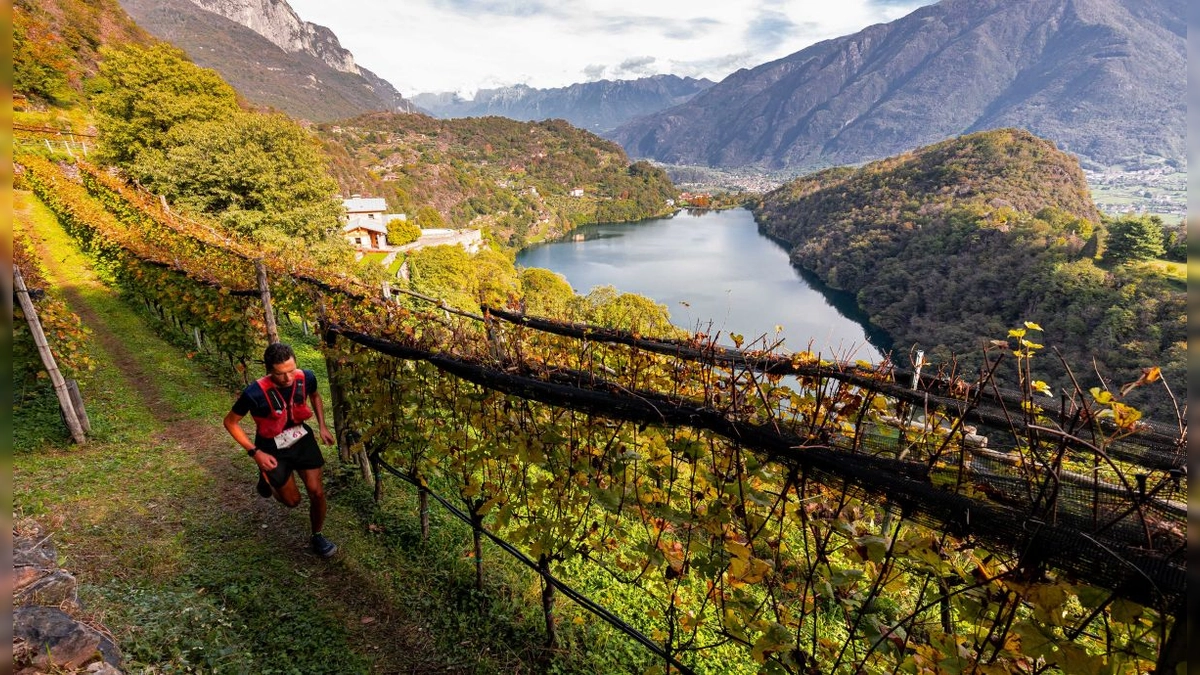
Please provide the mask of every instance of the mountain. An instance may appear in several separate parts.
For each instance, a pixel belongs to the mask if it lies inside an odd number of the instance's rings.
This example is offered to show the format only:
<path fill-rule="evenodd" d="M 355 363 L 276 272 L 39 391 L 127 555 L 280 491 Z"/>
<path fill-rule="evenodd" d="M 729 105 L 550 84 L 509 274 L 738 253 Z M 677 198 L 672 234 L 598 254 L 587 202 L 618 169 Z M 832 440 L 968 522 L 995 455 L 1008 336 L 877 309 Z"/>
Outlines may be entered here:
<path fill-rule="evenodd" d="M 677 192 L 664 171 L 645 162 L 632 162 L 618 145 L 557 119 L 539 122 L 522 122 L 495 116 L 441 120 L 421 114 L 377 113 L 314 127 L 331 159 L 331 173 L 338 181 L 343 193 L 385 197 L 391 210 L 418 215 L 431 207 L 448 226 L 482 228 L 501 246 L 518 248 L 529 242 L 557 236 L 583 223 L 633 221 L 671 213 Z"/>
<path fill-rule="evenodd" d="M 1115 263 L 1096 255 L 1103 227 L 1076 159 L 1023 130 L 999 129 L 956 138 L 857 168 L 836 167 L 797 179 L 765 195 L 754 211 L 761 231 L 789 246 L 793 263 L 835 289 L 851 293 L 873 324 L 886 332 L 902 354 L 914 344 L 944 364 L 957 354 L 961 372 L 972 373 L 982 346 L 994 339 L 1005 339 L 1010 329 L 1030 320 L 1045 329 L 1032 340 L 1059 349 L 1081 379 L 1095 385 L 1093 371 L 1110 373 L 1117 384 L 1136 380 L 1144 367 L 1161 366 L 1173 387 L 1186 383 L 1187 326 L 1186 289 L 1150 266 Z M 1035 363 L 1038 377 L 1066 385 L 1063 365 L 1048 352 Z M 1164 391 L 1137 394 L 1145 408 L 1170 420 L 1173 408 Z"/>
<path fill-rule="evenodd" d="M 1182 167 L 1185 154 L 1186 31 L 1185 0 L 944 0 L 887 24 L 873 25 L 853 35 L 818 43 L 785 58 L 735 73 L 684 104 L 629 123 L 611 134 L 632 156 L 652 158 L 666 163 L 808 169 L 880 158 L 963 133 L 1008 126 L 1023 127 L 1096 165 L 1129 167 L 1164 160 Z"/>
<path fill-rule="evenodd" d="M 611 130 L 636 117 L 650 114 L 685 102 L 714 84 L 709 80 L 663 75 L 631 80 L 605 80 L 574 84 L 563 88 L 537 89 L 523 85 L 478 91 L 473 100 L 466 100 L 452 93 L 422 94 L 413 97 L 413 103 L 439 117 L 477 117 L 495 115 L 526 121 L 559 118 L 567 120 L 575 126 L 595 132 Z"/>
<path fill-rule="evenodd" d="M 217 70 L 240 94 L 253 103 L 278 109 L 296 117 L 318 122 L 351 117 L 371 111 L 413 111 L 413 107 L 388 82 L 356 64 L 351 53 L 344 49 L 329 29 L 302 21 L 285 1 L 272 0 L 121 0 L 121 5 L 146 31 L 183 49 L 199 65 Z"/>

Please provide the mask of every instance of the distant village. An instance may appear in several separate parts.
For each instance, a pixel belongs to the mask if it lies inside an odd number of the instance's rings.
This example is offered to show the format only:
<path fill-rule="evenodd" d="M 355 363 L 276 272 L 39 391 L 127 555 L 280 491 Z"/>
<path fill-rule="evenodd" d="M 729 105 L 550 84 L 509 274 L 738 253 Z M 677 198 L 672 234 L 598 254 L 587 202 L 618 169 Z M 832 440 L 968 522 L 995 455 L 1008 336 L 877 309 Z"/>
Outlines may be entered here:
<path fill-rule="evenodd" d="M 1167 220 L 1181 220 L 1185 217 L 1187 208 L 1187 174 L 1172 168 L 1163 167 L 1138 171 L 1085 171 L 1085 176 L 1097 206 L 1102 212 L 1112 215 L 1129 214 L 1154 214 L 1165 216 Z"/>

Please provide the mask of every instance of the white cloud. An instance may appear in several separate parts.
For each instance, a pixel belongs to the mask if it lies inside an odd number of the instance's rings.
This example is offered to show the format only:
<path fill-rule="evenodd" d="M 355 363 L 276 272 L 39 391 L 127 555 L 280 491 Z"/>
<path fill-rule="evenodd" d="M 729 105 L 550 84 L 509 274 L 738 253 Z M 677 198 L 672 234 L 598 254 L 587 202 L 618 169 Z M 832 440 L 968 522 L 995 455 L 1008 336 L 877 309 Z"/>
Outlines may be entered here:
<path fill-rule="evenodd" d="M 469 95 L 477 89 L 522 83 L 537 87 L 558 87 L 608 76 L 626 78 L 668 73 L 720 80 L 738 68 L 751 67 L 795 52 L 815 42 L 855 32 L 870 24 L 893 20 L 932 0 L 732 0 L 409 0 L 395 4 L 378 0 L 288 0 L 302 19 L 331 28 L 358 63 L 390 81 L 407 96 L 418 92 L 457 91 Z"/>

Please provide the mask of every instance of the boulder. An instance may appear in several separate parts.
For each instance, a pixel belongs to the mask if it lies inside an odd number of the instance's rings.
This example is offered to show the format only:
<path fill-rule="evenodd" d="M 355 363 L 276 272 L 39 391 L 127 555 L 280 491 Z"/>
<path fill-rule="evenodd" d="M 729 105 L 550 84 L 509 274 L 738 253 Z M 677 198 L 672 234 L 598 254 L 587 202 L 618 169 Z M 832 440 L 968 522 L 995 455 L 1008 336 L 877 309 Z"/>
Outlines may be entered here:
<path fill-rule="evenodd" d="M 14 590 L 13 601 L 13 606 L 36 605 L 55 606 L 66 609 L 78 609 L 77 580 L 72 574 L 61 570 L 45 571 L 35 580 L 19 590 Z"/>
<path fill-rule="evenodd" d="M 32 606 L 14 608 L 13 638 L 23 640 L 32 649 L 33 655 L 32 663 L 33 667 L 75 669 L 100 656 L 101 644 L 105 638 L 98 632 L 78 622 L 56 607 Z"/>

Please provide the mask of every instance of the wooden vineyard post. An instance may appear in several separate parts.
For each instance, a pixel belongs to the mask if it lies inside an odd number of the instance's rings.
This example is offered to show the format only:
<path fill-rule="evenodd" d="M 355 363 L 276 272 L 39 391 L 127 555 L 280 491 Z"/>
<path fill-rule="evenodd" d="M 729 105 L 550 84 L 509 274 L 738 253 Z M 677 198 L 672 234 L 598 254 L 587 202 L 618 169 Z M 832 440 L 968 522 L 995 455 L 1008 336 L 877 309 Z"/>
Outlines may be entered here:
<path fill-rule="evenodd" d="M 261 260 L 255 262 L 259 289 L 262 300 L 266 324 L 268 344 L 273 344 L 279 341 L 277 328 L 274 313 L 272 308 L 270 292 L 265 266 Z"/>
<path fill-rule="evenodd" d="M 335 360 L 327 355 L 326 360 L 327 373 L 329 380 L 331 403 L 334 419 L 334 423 L 339 454 L 339 459 L 344 462 L 356 461 L 359 465 L 363 480 L 369 483 L 373 481 L 373 470 L 368 454 L 364 448 L 356 455 L 352 455 L 347 438 L 349 430 L 347 420 L 345 398 L 339 375 L 339 367 Z M 319 324 L 323 329 L 326 325 L 325 320 L 324 305 L 323 300 L 319 306 Z M 328 344 L 332 346 L 332 340 Z"/>
<path fill-rule="evenodd" d="M 348 430 L 346 424 L 345 406 L 338 374 L 338 365 L 333 358 L 326 355 L 326 367 L 330 390 L 331 406 L 333 413 L 333 419 L 336 432 L 335 436 L 341 461 L 346 462 L 350 461 L 351 457 L 348 444 L 346 439 Z"/>
<path fill-rule="evenodd" d="M 35 343 L 59 401 L 61 409 L 71 435 L 76 444 L 83 445 L 86 441 L 85 431 L 76 412 L 68 386 L 58 368 L 47 341 L 35 308 L 30 298 L 19 267 L 13 266 L 15 289 Z"/>
<path fill-rule="evenodd" d="M 90 420 L 86 412 L 85 405 L 76 380 L 66 380 L 68 394 L 82 429 L 86 435 L 91 432 Z"/>

